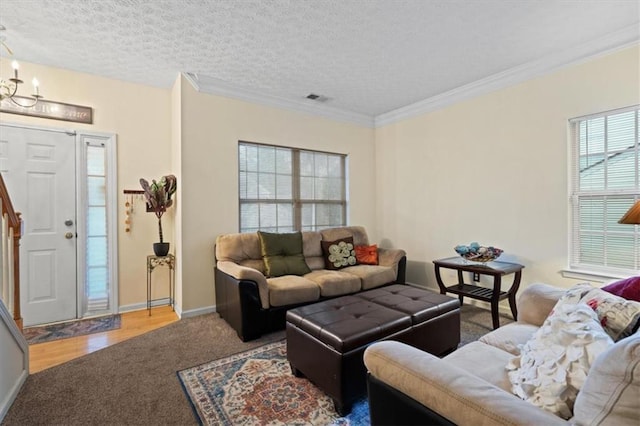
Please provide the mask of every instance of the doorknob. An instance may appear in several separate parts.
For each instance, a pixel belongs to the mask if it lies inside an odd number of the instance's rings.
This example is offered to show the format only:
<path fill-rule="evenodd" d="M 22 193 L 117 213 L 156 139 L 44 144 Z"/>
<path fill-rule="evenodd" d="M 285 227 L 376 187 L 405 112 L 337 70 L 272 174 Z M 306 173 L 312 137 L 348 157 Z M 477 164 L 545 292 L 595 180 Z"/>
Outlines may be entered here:
<path fill-rule="evenodd" d="M 70 219 L 68 219 L 63 223 L 67 226 L 71 226 L 73 225 L 73 221 Z"/>
<path fill-rule="evenodd" d="M 72 232 L 68 232 L 65 234 L 65 238 L 67 239 L 71 239 L 73 238 L 73 234 Z"/>

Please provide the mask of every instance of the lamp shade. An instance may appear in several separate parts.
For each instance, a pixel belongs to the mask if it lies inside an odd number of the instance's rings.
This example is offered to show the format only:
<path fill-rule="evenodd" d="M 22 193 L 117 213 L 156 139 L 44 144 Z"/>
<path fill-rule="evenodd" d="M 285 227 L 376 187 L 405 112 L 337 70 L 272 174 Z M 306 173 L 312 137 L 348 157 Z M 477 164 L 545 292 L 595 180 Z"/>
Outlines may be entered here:
<path fill-rule="evenodd" d="M 617 223 L 624 224 L 640 224 L 640 201 L 637 201 L 626 213 Z"/>

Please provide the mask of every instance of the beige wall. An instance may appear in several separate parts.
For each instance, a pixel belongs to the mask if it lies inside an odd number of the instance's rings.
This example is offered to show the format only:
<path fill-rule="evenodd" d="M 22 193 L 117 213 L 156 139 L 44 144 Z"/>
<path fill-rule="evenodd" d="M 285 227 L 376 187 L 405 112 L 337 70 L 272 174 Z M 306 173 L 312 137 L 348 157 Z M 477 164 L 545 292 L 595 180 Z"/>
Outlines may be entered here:
<path fill-rule="evenodd" d="M 181 76 L 171 89 L 161 89 L 26 63 L 21 68 L 25 82 L 37 75 L 46 99 L 94 107 L 93 126 L 0 113 L 0 121 L 115 133 L 118 141 L 118 226 L 120 307 L 145 303 L 145 257 L 158 237 L 154 216 L 142 212 L 142 204 L 137 205 L 131 234 L 124 233 L 124 189 L 138 189 L 140 176 L 149 179 L 173 172 L 178 176 L 177 206 L 163 217 L 164 232 L 178 255 L 178 309 L 193 312 L 214 305 L 213 270 L 213 242 L 218 234 L 238 231 L 237 142 L 243 140 L 349 154 L 350 223 L 367 226 L 372 241 L 408 250 L 410 282 L 435 287 L 431 259 L 454 255 L 453 246 L 475 240 L 505 248 L 504 259 L 525 263 L 524 282 L 545 281 L 567 286 L 573 281 L 560 277 L 559 270 L 567 266 L 568 205 L 567 196 L 567 119 L 581 115 L 640 103 L 639 50 L 638 46 L 603 57 L 408 120 L 373 130 L 304 114 L 196 92 Z M 2 61 L 2 76 L 10 72 L 8 61 Z"/>
<path fill-rule="evenodd" d="M 375 161 L 373 141 L 373 130 L 299 113 L 196 92 L 184 79 L 182 85 L 182 184 L 180 201 L 182 210 L 182 261 L 183 311 L 214 304 L 213 244 L 218 234 L 238 232 L 238 185 L 237 144 L 241 140 L 349 154 L 350 223 L 362 225 L 370 229 L 370 238 L 375 239 Z"/>
<path fill-rule="evenodd" d="M 137 203 L 134 212 L 131 233 L 124 233 L 124 200 L 123 189 L 140 189 L 139 178 L 156 179 L 171 172 L 171 91 L 86 74 L 21 62 L 21 79 L 29 83 L 35 74 L 41 83 L 41 92 L 48 100 L 93 107 L 94 123 L 90 125 L 10 114 L 0 114 L 0 123 L 22 123 L 34 126 L 113 133 L 117 135 L 118 181 L 118 195 L 119 299 L 120 306 L 146 303 L 146 255 L 152 252 L 152 243 L 158 241 L 156 220 L 154 216 L 143 211 L 142 202 Z M 163 217 L 163 228 L 169 242 L 173 239 L 172 211 Z M 0 62 L 2 76 L 10 74 L 10 61 L 4 59 Z M 25 83 L 21 90 L 31 93 L 30 84 Z"/>
<path fill-rule="evenodd" d="M 409 262 L 407 278 L 410 282 L 436 288 L 432 260 L 455 255 L 454 246 L 475 241 L 505 249 L 503 259 L 524 263 L 523 282 L 543 281 L 567 287 L 576 281 L 561 277 L 559 271 L 567 266 L 569 205 L 568 200 L 568 119 L 579 116 L 632 105 L 640 103 L 640 48 L 634 47 L 603 57 L 442 109 L 377 129 L 375 133 L 378 229 L 380 236 L 407 250 Z"/>

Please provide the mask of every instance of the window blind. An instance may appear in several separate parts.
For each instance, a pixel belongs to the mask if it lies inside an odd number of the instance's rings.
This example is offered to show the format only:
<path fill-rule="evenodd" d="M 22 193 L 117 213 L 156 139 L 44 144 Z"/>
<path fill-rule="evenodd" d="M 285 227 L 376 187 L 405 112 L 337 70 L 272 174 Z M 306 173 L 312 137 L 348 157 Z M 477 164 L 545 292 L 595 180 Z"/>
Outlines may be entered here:
<path fill-rule="evenodd" d="M 572 166 L 571 192 L 572 212 L 572 221 L 570 245 L 570 267 L 578 269 L 585 269 L 600 272 L 614 271 L 620 273 L 637 274 L 640 270 L 640 235 L 639 226 L 618 224 L 618 220 L 640 197 L 639 107 L 628 108 L 596 114 L 571 120 Z"/>
<path fill-rule="evenodd" d="M 253 232 L 260 230 L 267 232 L 292 232 L 296 230 L 313 230 L 346 224 L 346 155 L 259 144 L 241 141 L 238 148 L 239 176 L 240 232 Z"/>

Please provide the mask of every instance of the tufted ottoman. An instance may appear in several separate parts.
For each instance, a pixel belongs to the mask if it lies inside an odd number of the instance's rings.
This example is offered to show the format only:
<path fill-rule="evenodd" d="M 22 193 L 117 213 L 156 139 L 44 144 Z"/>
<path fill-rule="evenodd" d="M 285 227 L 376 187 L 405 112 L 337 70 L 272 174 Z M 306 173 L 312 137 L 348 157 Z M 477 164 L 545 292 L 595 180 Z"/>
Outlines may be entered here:
<path fill-rule="evenodd" d="M 439 355 L 455 350 L 460 340 L 460 315 L 458 299 L 406 285 L 396 284 L 352 295 L 345 296 L 289 310 L 286 315 L 287 356 L 295 376 L 305 376 L 334 400 L 335 408 L 341 416 L 348 413 L 356 399 L 366 393 L 366 371 L 363 361 L 363 352 L 369 344 L 381 340 L 398 340 L 434 354 Z"/>

